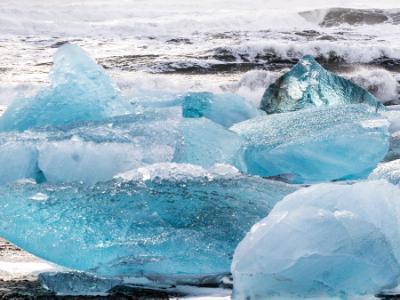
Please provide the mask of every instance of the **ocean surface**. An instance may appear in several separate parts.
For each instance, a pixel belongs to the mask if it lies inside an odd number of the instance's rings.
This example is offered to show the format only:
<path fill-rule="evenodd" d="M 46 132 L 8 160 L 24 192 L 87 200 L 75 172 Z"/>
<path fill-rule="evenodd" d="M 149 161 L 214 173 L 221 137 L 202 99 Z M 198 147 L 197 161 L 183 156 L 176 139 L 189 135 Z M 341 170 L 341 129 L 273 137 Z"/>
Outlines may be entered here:
<path fill-rule="evenodd" d="M 326 67 L 347 77 L 373 92 L 379 99 L 387 104 L 399 103 L 400 41 L 400 2 L 396 0 L 365 1 L 323 0 L 265 0 L 245 1 L 123 0 L 115 1 L 97 0 L 75 1 L 53 0 L 1 0 L 0 8 L 0 112 L 16 97 L 30 96 L 38 87 L 47 84 L 53 54 L 58 47 L 66 42 L 79 44 L 102 65 L 107 69 L 124 95 L 134 100 L 167 98 L 188 91 L 232 92 L 245 96 L 247 100 L 257 104 L 267 86 L 305 54 L 312 54 Z"/>

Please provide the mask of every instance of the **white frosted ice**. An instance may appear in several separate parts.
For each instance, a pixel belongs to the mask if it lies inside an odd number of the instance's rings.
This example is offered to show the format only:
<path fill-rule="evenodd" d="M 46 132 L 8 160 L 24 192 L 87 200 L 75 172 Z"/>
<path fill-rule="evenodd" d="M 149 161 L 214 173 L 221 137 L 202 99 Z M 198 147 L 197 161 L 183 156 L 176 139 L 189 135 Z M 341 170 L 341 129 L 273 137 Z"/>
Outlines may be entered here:
<path fill-rule="evenodd" d="M 172 179 L 178 181 L 192 180 L 196 178 L 201 178 L 211 180 L 216 177 L 221 178 L 231 178 L 240 175 L 239 171 L 233 166 L 221 164 L 217 164 L 208 169 L 204 169 L 203 167 L 189 164 L 165 163 L 159 163 L 135 169 L 116 175 L 115 178 L 119 178 L 125 181 L 151 181 L 167 179 L 171 180 Z"/>
<path fill-rule="evenodd" d="M 400 275 L 400 195 L 399 188 L 383 180 L 346 184 L 322 184 L 303 189 L 287 196 L 277 204 L 268 216 L 254 226 L 237 248 L 234 255 L 232 266 L 234 281 L 234 299 L 266 299 L 272 296 L 289 297 L 295 298 L 333 296 L 347 297 L 356 295 L 375 294 L 385 289 L 395 287 L 398 283 Z"/>
<path fill-rule="evenodd" d="M 37 151 L 33 145 L 29 143 L 18 142 L 14 141 L 10 141 L 0 145 L 0 184 L 9 183 L 19 179 L 26 178 L 34 178 L 38 170 L 37 165 Z"/>
<path fill-rule="evenodd" d="M 369 175 L 369 179 L 373 180 L 380 179 L 385 179 L 394 184 L 396 184 L 400 186 L 400 159 L 396 160 L 379 164 L 375 170 Z"/>
<path fill-rule="evenodd" d="M 47 142 L 39 146 L 38 166 L 45 175 L 47 180 L 51 182 L 80 181 L 90 184 L 110 179 L 115 174 L 143 165 L 144 153 L 144 147 L 128 143 L 102 143 L 86 142 L 79 139 L 75 140 L 71 139 L 57 142 Z M 164 154 L 167 155 L 169 150 L 166 145 Z M 151 151 L 150 148 L 145 151 Z M 158 158 L 154 156 L 155 161 Z"/>

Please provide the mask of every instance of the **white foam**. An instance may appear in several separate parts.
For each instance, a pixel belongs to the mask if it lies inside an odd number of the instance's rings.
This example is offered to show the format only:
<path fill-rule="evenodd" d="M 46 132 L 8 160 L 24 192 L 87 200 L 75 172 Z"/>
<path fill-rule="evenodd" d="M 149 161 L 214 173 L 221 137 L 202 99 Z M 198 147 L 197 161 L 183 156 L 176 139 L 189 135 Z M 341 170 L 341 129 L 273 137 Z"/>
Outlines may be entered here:
<path fill-rule="evenodd" d="M 340 74 L 343 76 L 351 80 L 365 89 L 369 91 L 373 94 L 383 103 L 389 102 L 396 103 L 400 103 L 399 94 L 399 87 L 398 78 L 397 74 L 388 71 L 380 68 L 363 67 L 359 67 L 350 73 Z"/>

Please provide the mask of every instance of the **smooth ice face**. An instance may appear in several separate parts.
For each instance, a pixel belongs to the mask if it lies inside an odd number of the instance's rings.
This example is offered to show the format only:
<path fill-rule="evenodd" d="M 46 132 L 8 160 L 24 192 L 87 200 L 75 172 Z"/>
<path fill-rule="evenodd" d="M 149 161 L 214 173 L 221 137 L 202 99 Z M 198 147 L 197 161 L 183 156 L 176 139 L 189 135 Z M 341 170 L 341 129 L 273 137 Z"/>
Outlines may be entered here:
<path fill-rule="evenodd" d="M 217 163 L 225 163 L 230 164 L 242 169 L 244 164 L 242 158 L 242 149 L 244 142 L 242 138 L 237 134 L 205 118 L 194 119 L 183 119 L 179 127 L 181 138 L 178 143 L 174 155 L 173 161 L 180 163 L 188 163 L 206 167 L 210 167 Z"/>
<path fill-rule="evenodd" d="M 117 179 L 90 187 L 77 184 L 63 184 L 55 185 L 22 183 L 0 187 L 0 235 L 34 255 L 65 267 L 88 272 L 101 276 L 135 276 L 162 279 L 197 278 L 229 272 L 233 251 L 250 227 L 268 213 L 278 200 L 297 189 L 288 185 L 255 177 L 244 176 L 231 167 L 219 165 L 207 171 L 197 166 L 173 164 L 157 164 L 119 175 Z"/>
<path fill-rule="evenodd" d="M 111 118 L 98 122 L 88 122 L 62 127 L 49 127 L 39 130 L 34 130 L 13 134 L 6 132 L 0 133 L 0 159 L 2 163 L 0 184 L 12 182 L 18 179 L 33 178 L 40 182 L 45 181 L 53 183 L 72 182 L 81 182 L 87 184 L 110 180 L 117 174 L 131 169 L 155 163 L 168 162 L 192 163 L 205 167 L 209 167 L 217 163 L 226 163 L 242 167 L 242 152 L 243 140 L 235 133 L 205 118 L 193 119 L 182 119 L 180 108 L 165 108 L 151 110 L 140 113 Z M 9 160 L 11 153 L 18 160 Z"/>
<path fill-rule="evenodd" d="M 268 87 L 263 96 L 261 102 L 261 109 L 269 114 L 293 111 L 305 108 L 345 104 L 367 103 L 376 109 L 383 108 L 383 105 L 371 94 L 356 84 L 348 80 L 334 74 L 326 70 L 316 62 L 314 58 L 307 55 L 302 58 L 290 71 L 282 76 L 273 84 Z"/>
<path fill-rule="evenodd" d="M 66 44 L 59 48 L 54 57 L 54 63 L 50 75 L 51 86 L 47 88 L 41 89 L 33 98 L 27 99 L 17 99 L 11 104 L 0 119 L 0 130 L 6 131 L 15 130 L 22 131 L 31 128 L 49 125 L 61 125 L 73 123 L 80 121 L 86 121 L 101 120 L 105 118 L 128 113 L 131 109 L 130 104 L 118 95 L 110 79 L 101 66 L 97 65 L 95 61 L 88 56 L 78 45 Z"/>
<path fill-rule="evenodd" d="M 103 122 L 87 123 L 72 128 L 68 128 L 64 131 L 55 129 L 45 131 L 47 137 L 37 144 L 38 154 L 38 166 L 48 182 L 56 183 L 69 182 L 81 182 L 87 184 L 93 184 L 97 182 L 110 180 L 118 173 L 149 164 L 167 161 L 172 161 L 177 143 L 180 137 L 179 129 L 180 118 L 171 118 L 170 113 L 179 115 L 179 111 L 174 109 L 163 109 L 145 113 L 112 118 Z"/>
<path fill-rule="evenodd" d="M 308 183 L 353 178 L 364 178 L 384 157 L 388 150 L 389 143 L 388 124 L 387 120 L 377 114 L 370 112 L 368 105 L 346 105 L 340 106 L 324 107 L 286 113 L 270 115 L 256 118 L 234 125 L 231 129 L 243 137 L 246 141 L 244 159 L 248 173 L 264 176 L 275 176 L 280 175 L 292 182 L 301 183 Z"/>
<path fill-rule="evenodd" d="M 33 145 L 28 142 L 9 141 L 5 143 L 0 145 L 0 185 L 15 181 L 19 179 L 28 178 L 36 178 L 40 179 L 40 173 L 37 164 L 37 151 L 34 145 Z"/>
<path fill-rule="evenodd" d="M 400 273 L 399 265 L 400 251 L 400 194 L 398 188 L 384 181 L 359 182 L 353 185 L 323 184 L 300 190 L 286 197 L 278 203 L 267 217 L 255 225 L 235 250 L 232 266 L 234 281 L 234 299 L 266 299 L 272 296 L 297 299 L 304 297 L 338 296 L 345 298 L 352 295 L 376 294 L 386 288 L 392 288 L 398 284 Z"/>
<path fill-rule="evenodd" d="M 400 185 L 400 159 L 396 160 L 379 164 L 375 170 L 370 174 L 368 178 L 372 180 L 381 179 L 385 179 L 390 182 L 396 185 Z"/>
<path fill-rule="evenodd" d="M 194 118 L 205 117 L 225 127 L 229 127 L 236 123 L 252 118 L 261 114 L 260 112 L 243 98 L 233 94 L 215 94 L 207 92 L 202 92 L 200 93 L 191 93 L 184 97 L 182 107 L 183 105 L 183 116 L 186 118 Z"/>

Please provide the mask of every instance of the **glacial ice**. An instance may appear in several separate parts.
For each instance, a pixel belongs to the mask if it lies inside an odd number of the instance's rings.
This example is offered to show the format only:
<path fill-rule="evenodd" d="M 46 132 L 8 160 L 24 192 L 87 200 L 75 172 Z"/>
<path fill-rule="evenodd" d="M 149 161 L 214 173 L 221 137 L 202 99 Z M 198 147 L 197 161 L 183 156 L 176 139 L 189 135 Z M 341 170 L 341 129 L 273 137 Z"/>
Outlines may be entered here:
<path fill-rule="evenodd" d="M 400 186 L 400 159 L 399 159 L 388 162 L 385 162 L 378 165 L 369 176 L 368 178 L 372 180 L 383 179 L 385 179 L 393 184 L 398 185 Z"/>
<path fill-rule="evenodd" d="M 120 175 L 114 180 L 90 186 L 63 183 L 52 185 L 47 183 L 35 184 L 24 182 L 0 187 L 0 235 L 25 250 L 37 256 L 62 266 L 110 278 L 115 276 L 146 277 L 162 282 L 163 278 L 170 280 L 189 278 L 196 279 L 229 272 L 232 254 L 237 244 L 253 224 L 269 213 L 275 203 L 297 188 L 286 184 L 242 175 L 231 166 L 218 165 L 206 171 L 198 166 L 170 163 L 164 163 L 141 168 Z"/>
<path fill-rule="evenodd" d="M 59 48 L 54 57 L 54 63 L 49 77 L 51 82 L 50 87 L 42 89 L 32 98 L 28 99 L 18 99 L 14 101 L 0 118 L 0 130 L 7 131 L 15 130 L 22 131 L 31 128 L 49 125 L 61 125 L 73 123 L 80 121 L 99 120 L 109 117 L 126 114 L 131 111 L 130 104 L 118 95 L 110 79 L 101 66 L 97 65 L 95 61 L 88 56 L 79 46 L 71 44 L 65 44 Z"/>
<path fill-rule="evenodd" d="M 293 183 L 308 183 L 334 180 L 366 177 L 373 168 L 384 158 L 389 146 L 388 121 L 379 115 L 370 111 L 368 105 L 354 104 L 323 107 L 293 112 L 268 115 L 251 119 L 234 125 L 230 128 L 243 137 L 246 141 L 244 153 L 244 161 L 247 173 L 263 176 L 282 176 Z"/>
<path fill-rule="evenodd" d="M 241 169 L 243 168 L 242 153 L 243 139 L 234 132 L 228 130 L 223 127 L 204 118 L 194 119 L 184 119 L 181 123 L 179 127 L 181 138 L 178 142 L 174 156 L 173 161 L 180 163 L 189 163 L 209 167 L 217 163 L 227 163 L 235 166 Z"/>
<path fill-rule="evenodd" d="M 275 206 L 268 216 L 254 226 L 235 250 L 232 266 L 235 299 L 266 299 L 271 296 L 296 299 L 306 297 L 336 296 L 346 300 L 348 296 L 371 294 L 376 294 L 384 289 L 393 288 L 399 283 L 400 273 L 400 196 L 399 189 L 385 181 L 372 181 L 353 184 L 321 184 L 300 190 L 286 197 Z"/>
<path fill-rule="evenodd" d="M 183 116 L 186 118 L 194 118 L 205 117 L 225 127 L 229 127 L 236 123 L 252 118 L 260 114 L 257 108 L 254 107 L 243 98 L 233 94 L 215 94 L 208 92 L 201 92 L 199 93 L 191 93 L 185 96 L 183 100 Z"/>
<path fill-rule="evenodd" d="M 17 180 L 27 178 L 39 178 L 39 171 L 37 165 L 37 151 L 33 145 L 32 146 L 29 142 L 25 143 L 11 140 L 7 142 L 0 145 L 0 185 L 10 183 Z"/>
<path fill-rule="evenodd" d="M 151 109 L 140 113 L 116 117 L 96 122 L 82 122 L 75 125 L 52 127 L 12 134 L 8 132 L 0 133 L 0 149 L 4 149 L 0 154 L 0 159 L 2 163 L 0 184 L 14 181 L 18 179 L 33 178 L 39 181 L 47 181 L 52 183 L 73 182 L 81 182 L 87 184 L 91 184 L 112 179 L 114 175 L 131 169 L 150 164 L 164 162 L 171 162 L 190 163 L 208 167 L 218 163 L 226 163 L 234 165 L 240 168 L 243 164 L 241 159 L 243 140 L 235 133 L 205 118 L 187 119 L 182 118 L 180 108 Z M 18 159 L 14 161 L 9 159 L 11 151 Z"/>
<path fill-rule="evenodd" d="M 335 105 L 342 104 L 350 104 L 363 103 L 371 105 L 374 110 L 382 109 L 383 105 L 370 93 L 352 82 L 328 71 L 318 64 L 312 56 L 306 55 L 288 72 L 281 77 L 273 84 L 268 87 L 263 96 L 261 102 L 261 109 L 269 114 L 293 111 L 305 108 Z"/>
<path fill-rule="evenodd" d="M 39 280 L 44 287 L 49 290 L 58 295 L 78 296 L 87 295 L 99 296 L 108 294 L 108 292 L 117 286 L 124 286 L 124 281 L 120 278 L 104 278 L 85 273 L 86 272 L 44 272 L 39 274 Z"/>
<path fill-rule="evenodd" d="M 400 131 L 393 133 L 390 138 L 390 145 L 389 150 L 385 158 L 385 161 L 389 161 L 397 159 L 400 159 Z"/>

